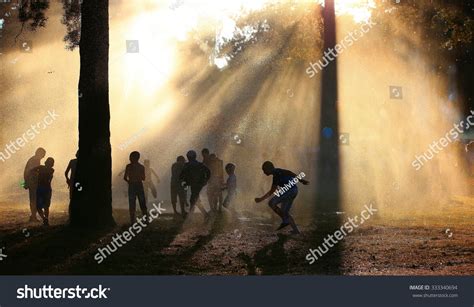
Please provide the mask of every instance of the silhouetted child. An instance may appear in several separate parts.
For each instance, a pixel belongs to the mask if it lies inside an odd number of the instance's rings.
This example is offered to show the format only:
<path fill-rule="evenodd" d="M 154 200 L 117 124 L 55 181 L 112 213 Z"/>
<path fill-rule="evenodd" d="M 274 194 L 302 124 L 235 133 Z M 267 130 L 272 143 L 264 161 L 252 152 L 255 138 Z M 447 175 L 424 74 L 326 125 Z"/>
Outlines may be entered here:
<path fill-rule="evenodd" d="M 77 160 L 79 152 L 77 152 L 76 155 L 76 159 L 71 159 L 66 169 L 65 174 L 66 180 L 69 190 L 70 199 L 72 199 L 72 194 L 74 187 L 74 181 L 77 163 Z M 70 172 L 70 176 L 69 174 Z"/>
<path fill-rule="evenodd" d="M 128 191 L 130 218 L 132 224 L 137 221 L 135 219 L 136 211 L 136 199 L 138 198 L 139 203 L 143 216 L 147 216 L 147 210 L 143 182 L 146 179 L 145 174 L 145 167 L 139 163 L 140 153 L 136 151 L 131 153 L 129 158 L 131 163 L 127 165 L 125 171 L 124 176 L 124 180 L 129 184 Z"/>
<path fill-rule="evenodd" d="M 210 152 L 208 148 L 203 148 L 201 152 L 203 159 L 202 163 L 207 167 L 209 168 L 210 166 L 210 162 L 209 164 L 210 158 Z"/>
<path fill-rule="evenodd" d="M 228 175 L 228 177 L 225 185 L 224 186 L 223 190 L 227 190 L 227 194 L 223 202 L 223 207 L 227 209 L 229 208 L 229 207 L 232 203 L 235 197 L 237 188 L 237 179 L 235 173 L 235 165 L 231 163 L 229 163 L 225 166 L 225 170 Z M 233 207 L 231 211 L 235 211 Z"/>
<path fill-rule="evenodd" d="M 210 170 L 202 163 L 196 160 L 197 156 L 196 151 L 190 150 L 187 154 L 188 161 L 185 165 L 182 171 L 180 176 L 180 180 L 186 185 L 190 186 L 191 191 L 190 202 L 190 208 L 189 213 L 194 213 L 194 207 L 197 206 L 203 214 L 205 219 L 209 218 L 209 213 L 204 209 L 200 202 L 199 196 L 202 189 L 207 183 L 210 177 Z"/>
<path fill-rule="evenodd" d="M 49 226 L 49 208 L 51 203 L 52 191 L 51 182 L 53 178 L 54 170 L 53 168 L 54 164 L 54 158 L 48 157 L 45 162 L 45 165 L 41 165 L 33 169 L 32 172 L 36 175 L 38 179 L 37 183 L 36 202 L 38 214 L 40 215 L 43 220 L 43 225 Z"/>
<path fill-rule="evenodd" d="M 156 187 L 152 179 L 152 175 L 155 176 L 156 181 L 156 185 L 160 183 L 160 180 L 158 176 L 154 170 L 150 167 L 150 160 L 146 159 L 148 160 L 144 160 L 145 174 L 144 188 L 146 201 L 148 202 L 148 196 L 149 190 L 155 199 L 156 199 L 157 195 L 157 192 Z"/>
<path fill-rule="evenodd" d="M 309 182 L 301 178 L 291 171 L 283 169 L 275 168 L 271 161 L 267 161 L 262 164 L 262 169 L 265 175 L 269 176 L 272 175 L 273 179 L 271 188 L 264 196 L 255 198 L 255 202 L 259 203 L 273 195 L 274 195 L 268 203 L 271 209 L 282 218 L 282 222 L 277 230 L 279 230 L 291 225 L 294 234 L 300 233 L 297 226 L 289 212 L 294 200 L 299 192 L 295 182 L 295 178 L 306 186 Z M 276 189 L 280 188 L 279 192 L 275 193 Z M 281 208 L 276 205 L 281 204 Z"/>
<path fill-rule="evenodd" d="M 207 188 L 207 194 L 211 210 L 216 211 L 218 210 L 221 211 L 223 203 L 222 186 L 224 183 L 224 172 L 223 161 L 218 158 L 215 154 L 210 154 L 208 162 L 209 163 L 208 167 L 211 173 L 210 179 Z"/>
<path fill-rule="evenodd" d="M 187 198 L 186 200 L 187 193 L 185 187 L 180 179 L 180 176 L 185 165 L 185 158 L 182 156 L 178 156 L 176 162 L 172 164 L 171 171 L 171 200 L 174 212 L 174 214 L 178 214 L 176 207 L 178 196 L 179 198 L 180 206 L 181 210 L 181 214 L 184 218 L 186 216 L 185 205 L 187 205 Z"/>

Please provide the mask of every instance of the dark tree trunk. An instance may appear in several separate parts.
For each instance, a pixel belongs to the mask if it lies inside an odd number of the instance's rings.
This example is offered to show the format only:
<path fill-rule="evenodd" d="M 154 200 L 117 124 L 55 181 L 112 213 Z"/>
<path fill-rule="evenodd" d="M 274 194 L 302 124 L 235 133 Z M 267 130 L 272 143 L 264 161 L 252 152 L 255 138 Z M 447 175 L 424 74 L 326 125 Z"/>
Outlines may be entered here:
<path fill-rule="evenodd" d="M 322 83 L 321 116 L 320 121 L 321 125 L 320 134 L 320 150 L 317 165 L 318 169 L 317 200 L 317 206 L 320 210 L 329 211 L 337 211 L 339 208 L 340 177 L 339 152 L 339 131 L 337 107 L 337 91 L 338 87 L 337 78 L 337 57 L 326 66 L 322 72 Z M 334 49 L 336 42 L 336 22 L 334 0 L 326 0 L 324 11 L 324 52 L 330 48 Z M 331 128 L 333 132 L 332 137 L 328 138 L 324 136 L 322 132 L 324 127 Z"/>
<path fill-rule="evenodd" d="M 70 205 L 70 225 L 81 227 L 107 227 L 114 224 L 112 213 L 111 170 L 111 151 L 109 122 L 110 124 L 108 70 L 109 35 L 108 12 L 108 0 L 83 0 L 81 10 L 81 38 L 79 46 L 80 50 L 79 103 L 79 154 L 72 199 Z"/>

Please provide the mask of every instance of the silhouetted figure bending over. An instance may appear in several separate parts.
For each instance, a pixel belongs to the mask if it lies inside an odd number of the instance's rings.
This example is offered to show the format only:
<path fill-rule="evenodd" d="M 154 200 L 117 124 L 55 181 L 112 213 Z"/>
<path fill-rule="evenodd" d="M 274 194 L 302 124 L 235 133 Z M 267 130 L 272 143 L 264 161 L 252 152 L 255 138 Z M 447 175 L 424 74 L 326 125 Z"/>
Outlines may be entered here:
<path fill-rule="evenodd" d="M 49 226 L 49 209 L 51 202 L 52 194 L 52 190 L 51 183 L 53 178 L 54 170 L 53 168 L 54 164 L 54 158 L 48 157 L 45 162 L 45 165 L 41 165 L 33 169 L 31 172 L 34 173 L 37 178 L 37 182 L 36 199 L 37 210 L 39 214 L 43 220 L 43 225 Z"/>
<path fill-rule="evenodd" d="M 180 176 L 180 180 L 186 185 L 190 187 L 191 191 L 190 202 L 190 209 L 189 213 L 194 213 L 194 207 L 197 206 L 204 215 L 205 220 L 209 217 L 209 214 L 203 207 L 200 203 L 199 195 L 202 189 L 207 183 L 210 177 L 210 170 L 202 163 L 196 160 L 197 156 L 196 151 L 191 150 L 186 155 L 188 160 L 183 169 Z"/>
<path fill-rule="evenodd" d="M 144 160 L 145 174 L 144 188 L 146 201 L 148 202 L 149 198 L 148 197 L 149 191 L 156 200 L 157 196 L 157 190 L 155 185 L 152 179 L 152 176 L 154 176 L 156 180 L 156 182 L 157 186 L 160 182 L 160 180 L 158 176 L 155 171 L 151 168 L 150 164 L 150 160 L 146 159 L 148 160 Z"/>
<path fill-rule="evenodd" d="M 272 162 L 267 161 L 262 164 L 262 169 L 265 175 L 269 176 L 273 175 L 273 180 L 271 188 L 264 196 L 255 198 L 255 202 L 259 203 L 273 195 L 274 195 L 268 203 L 271 209 L 282 218 L 282 222 L 277 231 L 291 224 L 294 233 L 299 233 L 297 226 L 289 212 L 294 200 L 298 193 L 298 189 L 296 183 L 293 183 L 298 176 L 299 181 L 305 185 L 309 184 L 309 182 L 301 178 L 291 171 L 283 169 L 275 168 Z M 277 195 L 273 194 L 279 186 L 281 188 Z M 281 204 L 281 208 L 276 205 Z"/>
<path fill-rule="evenodd" d="M 35 153 L 35 155 L 28 160 L 24 170 L 24 188 L 29 190 L 30 212 L 31 210 L 30 222 L 36 222 L 40 221 L 36 218 L 37 213 L 36 197 L 37 189 L 38 178 L 36 172 L 30 172 L 35 168 L 41 165 L 41 160 L 45 157 L 46 153 L 45 149 L 41 148 L 38 148 Z"/>
<path fill-rule="evenodd" d="M 179 198 L 180 206 L 181 210 L 181 214 L 184 218 L 186 216 L 185 205 L 187 205 L 187 198 L 186 200 L 187 193 L 183 182 L 179 179 L 185 165 L 185 158 L 182 156 L 178 156 L 176 162 L 172 165 L 171 170 L 171 200 L 174 212 L 174 214 L 178 214 L 176 207 L 178 196 Z"/>
<path fill-rule="evenodd" d="M 72 198 L 72 194 L 74 187 L 75 181 L 74 183 L 76 168 L 77 164 L 77 160 L 79 152 L 76 153 L 76 158 L 71 160 L 70 161 L 65 171 L 65 175 L 67 184 L 69 189 L 69 194 L 71 200 Z"/>
<path fill-rule="evenodd" d="M 127 165 L 125 171 L 124 176 L 124 180 L 129 184 L 128 193 L 129 202 L 130 220 L 132 225 L 136 221 L 135 217 L 136 213 L 136 199 L 138 198 L 139 203 L 143 216 L 147 216 L 148 212 L 147 211 L 143 182 L 146 179 L 145 174 L 145 167 L 139 163 L 140 153 L 136 151 L 131 153 L 129 158 L 131 163 Z"/>

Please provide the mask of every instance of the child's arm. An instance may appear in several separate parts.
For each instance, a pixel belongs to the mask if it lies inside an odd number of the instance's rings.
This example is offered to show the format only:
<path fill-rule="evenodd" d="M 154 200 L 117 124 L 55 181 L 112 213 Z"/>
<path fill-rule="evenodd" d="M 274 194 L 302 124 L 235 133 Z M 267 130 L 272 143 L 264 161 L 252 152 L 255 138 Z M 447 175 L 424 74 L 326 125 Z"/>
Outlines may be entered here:
<path fill-rule="evenodd" d="M 160 183 L 160 179 L 156 173 L 151 167 L 150 170 L 151 168 L 151 172 L 155 177 L 158 185 Z"/>
<path fill-rule="evenodd" d="M 49 183 L 51 184 L 54 174 L 54 171 L 56 170 L 52 169 L 49 177 Z"/>
<path fill-rule="evenodd" d="M 264 196 L 255 198 L 255 202 L 258 203 L 263 201 L 272 195 L 276 191 L 277 187 L 277 186 L 272 184 L 272 186 L 271 188 Z"/>
<path fill-rule="evenodd" d="M 24 171 L 24 178 L 25 182 L 27 181 L 29 176 L 30 176 L 31 172 L 31 170 L 29 170 L 29 163 L 30 165 L 29 161 L 30 162 L 29 160 L 25 166 Z"/>
<path fill-rule="evenodd" d="M 129 176 L 129 167 L 127 166 L 124 172 L 124 176 L 123 178 L 128 184 L 129 182 L 128 178 Z"/>
<path fill-rule="evenodd" d="M 39 171 L 40 167 L 41 166 L 38 166 L 34 168 L 29 171 L 28 175 L 29 177 L 33 175 Z"/>
<path fill-rule="evenodd" d="M 66 169 L 65 173 L 66 181 L 68 185 L 69 186 L 70 186 L 70 182 L 69 173 L 71 170 L 71 163 L 70 161 Z"/>
<path fill-rule="evenodd" d="M 143 166 L 141 169 L 141 177 L 142 181 L 145 181 L 146 180 L 146 176 L 145 169 Z"/>

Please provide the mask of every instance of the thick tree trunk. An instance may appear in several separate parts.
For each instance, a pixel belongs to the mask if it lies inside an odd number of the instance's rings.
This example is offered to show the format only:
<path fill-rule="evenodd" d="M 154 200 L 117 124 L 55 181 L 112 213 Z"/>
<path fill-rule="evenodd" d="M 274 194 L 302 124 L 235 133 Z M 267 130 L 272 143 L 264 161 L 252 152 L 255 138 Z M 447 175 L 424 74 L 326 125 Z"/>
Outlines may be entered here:
<path fill-rule="evenodd" d="M 106 227 L 114 224 L 112 213 L 111 172 L 111 151 L 109 122 L 110 124 L 108 70 L 109 35 L 108 12 L 108 0 L 83 0 L 81 10 L 80 66 L 79 91 L 79 154 L 72 199 L 70 205 L 70 221 L 73 226 L 86 227 Z"/>
<path fill-rule="evenodd" d="M 337 92 L 338 88 L 337 67 L 337 57 L 326 66 L 322 72 L 322 85 L 321 116 L 320 121 L 321 125 L 320 134 L 320 150 L 317 165 L 318 169 L 317 202 L 317 206 L 320 210 L 327 211 L 339 211 L 340 185 L 339 140 L 339 129 L 337 107 Z M 326 0 L 324 11 L 324 51 L 335 47 L 336 43 L 336 26 L 334 0 Z M 332 137 L 324 136 L 322 132 L 324 127 L 332 128 Z"/>

